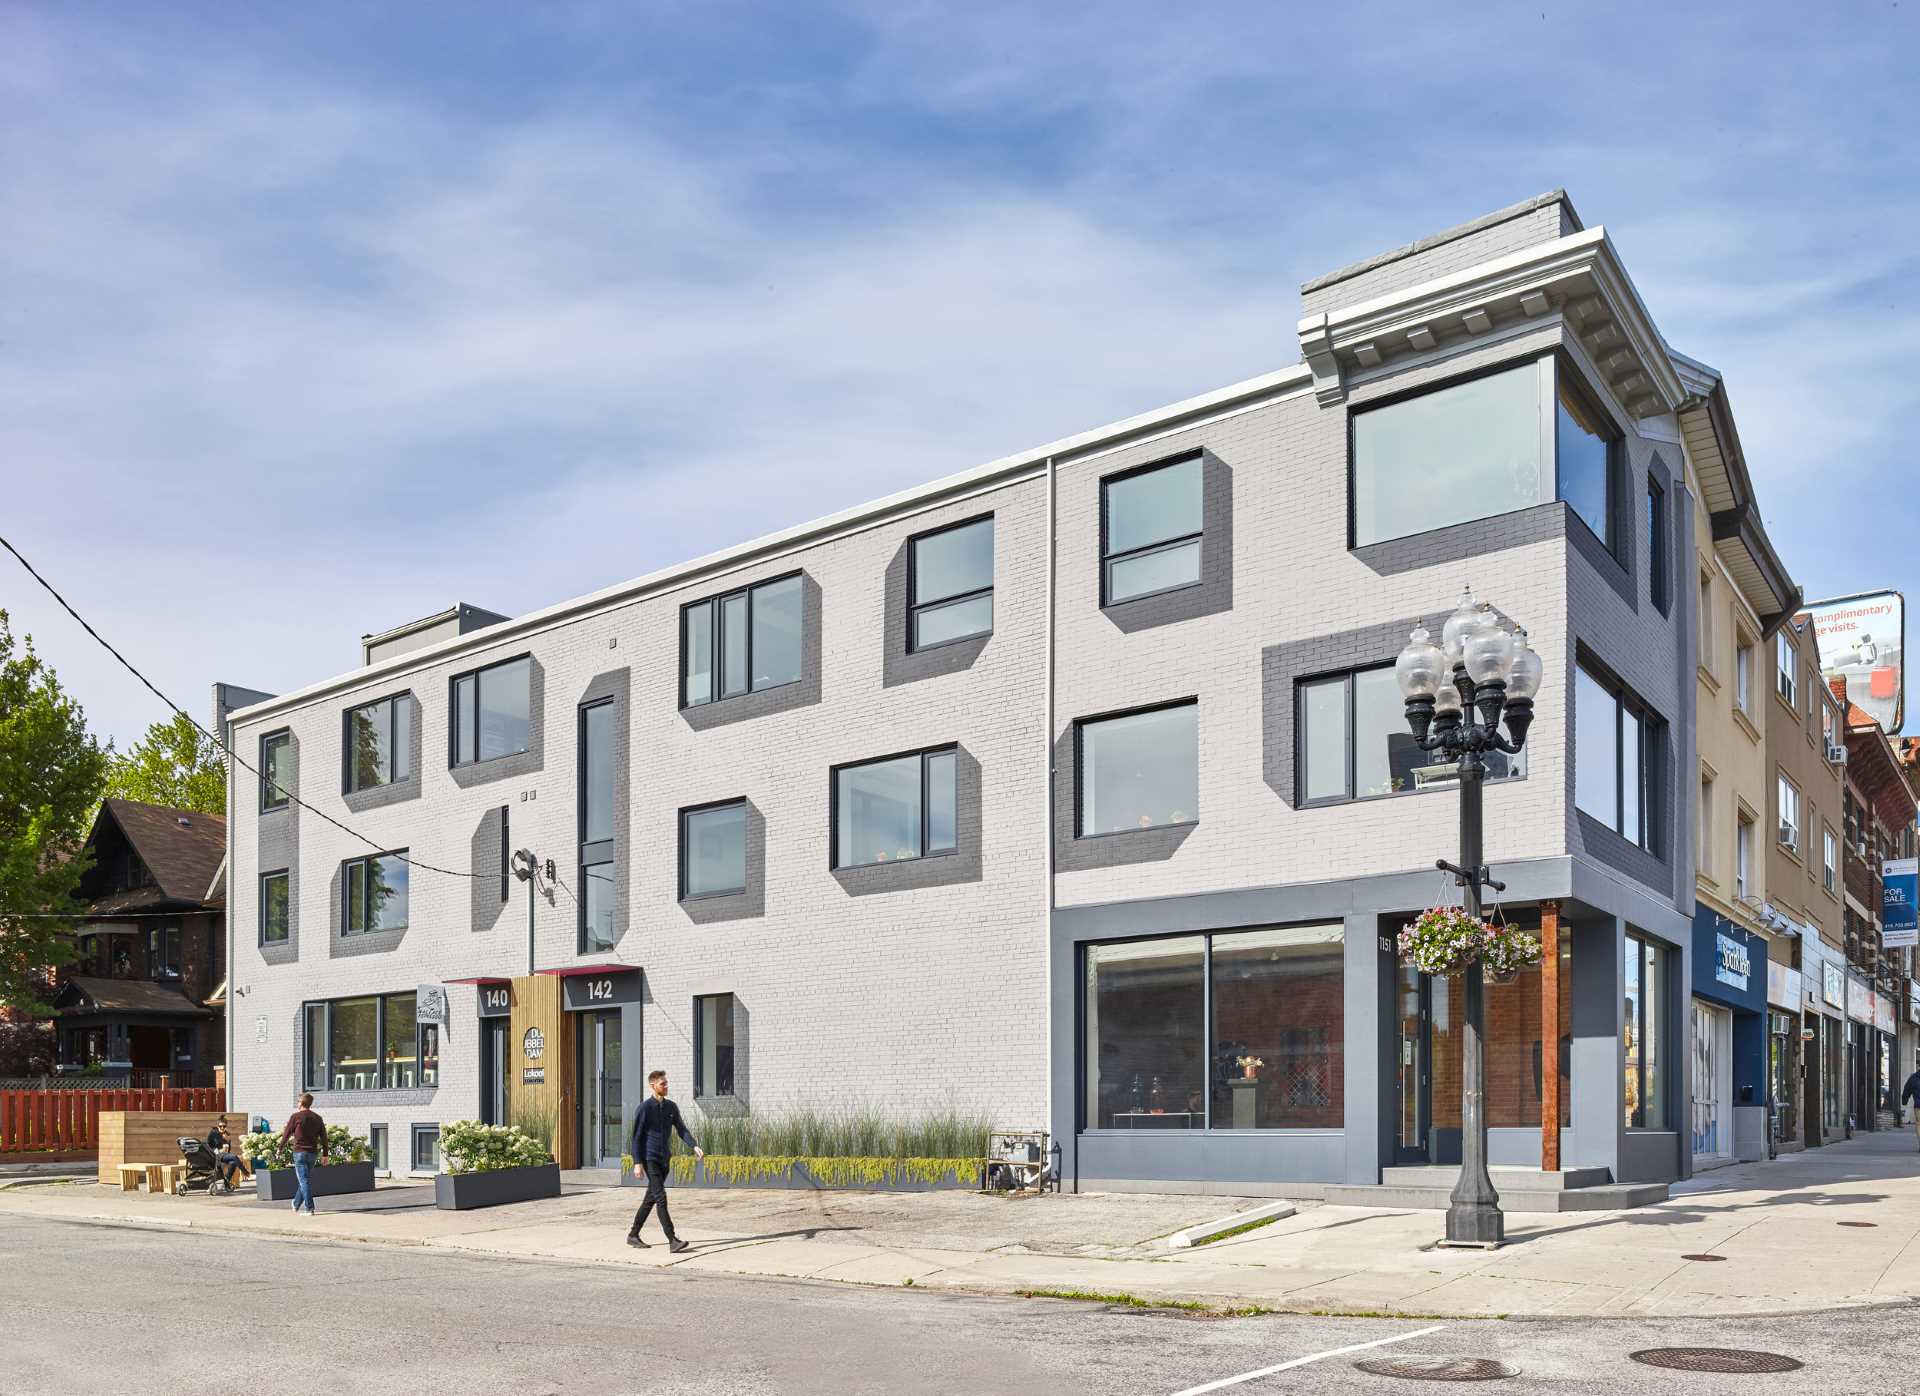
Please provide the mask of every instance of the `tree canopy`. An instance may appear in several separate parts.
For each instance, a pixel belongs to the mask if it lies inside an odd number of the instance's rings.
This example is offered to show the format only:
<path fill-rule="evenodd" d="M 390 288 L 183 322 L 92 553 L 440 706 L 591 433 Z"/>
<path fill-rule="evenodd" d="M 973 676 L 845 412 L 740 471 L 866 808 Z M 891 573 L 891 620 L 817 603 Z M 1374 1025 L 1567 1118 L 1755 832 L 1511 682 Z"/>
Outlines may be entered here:
<path fill-rule="evenodd" d="M 105 796 L 223 816 L 226 811 L 226 766 L 219 746 L 181 713 L 168 720 L 151 724 L 144 737 L 125 753 L 109 753 Z"/>
<path fill-rule="evenodd" d="M 16 643 L 6 611 L 0 609 L 0 1005 L 36 1014 L 47 1012 L 48 970 L 73 959 L 69 922 L 57 914 L 79 910 L 76 891 L 85 868 L 84 844 L 105 778 L 107 756 L 87 730 L 81 707 L 62 689 L 55 674 L 35 652 L 29 636 Z"/>

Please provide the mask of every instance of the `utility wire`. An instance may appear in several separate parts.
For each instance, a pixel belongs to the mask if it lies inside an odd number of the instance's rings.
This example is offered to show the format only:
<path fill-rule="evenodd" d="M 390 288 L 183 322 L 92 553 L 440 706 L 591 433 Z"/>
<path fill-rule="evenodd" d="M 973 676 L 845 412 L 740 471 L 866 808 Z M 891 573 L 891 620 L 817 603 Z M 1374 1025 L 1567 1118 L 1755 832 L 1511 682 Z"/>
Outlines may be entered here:
<path fill-rule="evenodd" d="M 171 711 L 183 718 L 224 752 L 232 762 L 271 784 L 270 778 L 237 754 L 229 744 L 211 732 L 164 693 L 95 629 L 33 566 L 8 539 L 0 535 L 0 546 L 13 555 L 34 579 L 83 629 Z M 377 851 L 423 871 L 470 879 L 498 877 L 497 873 L 484 874 L 450 869 L 419 861 L 389 850 L 381 844 L 276 785 L 275 789 L 294 804 Z"/>

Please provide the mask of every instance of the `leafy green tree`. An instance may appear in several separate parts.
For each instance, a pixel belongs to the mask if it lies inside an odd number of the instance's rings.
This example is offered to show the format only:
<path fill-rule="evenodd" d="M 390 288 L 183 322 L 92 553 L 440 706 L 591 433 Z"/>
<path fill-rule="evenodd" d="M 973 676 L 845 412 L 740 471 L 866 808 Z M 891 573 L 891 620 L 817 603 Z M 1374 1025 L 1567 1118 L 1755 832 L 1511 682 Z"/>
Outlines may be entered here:
<path fill-rule="evenodd" d="M 181 713 L 167 721 L 151 724 L 143 738 L 125 753 L 110 752 L 105 796 L 225 816 L 226 808 L 226 767 L 219 746 Z"/>
<path fill-rule="evenodd" d="M 5 610 L 0 610 L 0 1005 L 29 1014 L 47 1013 L 48 970 L 72 960 L 71 923 L 57 914 L 78 910 L 76 891 L 86 866 L 84 844 L 105 776 L 107 757 L 87 730 L 81 706 L 63 691 L 53 671 L 36 655 L 29 636 L 16 645 Z"/>

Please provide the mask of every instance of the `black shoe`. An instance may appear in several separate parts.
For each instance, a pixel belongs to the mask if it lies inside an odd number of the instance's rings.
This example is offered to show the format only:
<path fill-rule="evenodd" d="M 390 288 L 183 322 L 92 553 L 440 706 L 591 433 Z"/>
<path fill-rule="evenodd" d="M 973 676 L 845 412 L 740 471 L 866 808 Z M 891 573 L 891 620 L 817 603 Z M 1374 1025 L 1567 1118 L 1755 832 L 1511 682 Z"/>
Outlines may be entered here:
<path fill-rule="evenodd" d="M 675 1253 L 679 1253 L 690 1249 L 690 1243 L 684 1240 L 677 1238 L 670 1239 L 669 1248 L 670 1252 Z"/>
<path fill-rule="evenodd" d="M 631 1232 L 626 1236 L 626 1241 L 629 1246 L 644 1249 L 649 1248 L 649 1244 L 642 1239 L 637 1232 Z"/>

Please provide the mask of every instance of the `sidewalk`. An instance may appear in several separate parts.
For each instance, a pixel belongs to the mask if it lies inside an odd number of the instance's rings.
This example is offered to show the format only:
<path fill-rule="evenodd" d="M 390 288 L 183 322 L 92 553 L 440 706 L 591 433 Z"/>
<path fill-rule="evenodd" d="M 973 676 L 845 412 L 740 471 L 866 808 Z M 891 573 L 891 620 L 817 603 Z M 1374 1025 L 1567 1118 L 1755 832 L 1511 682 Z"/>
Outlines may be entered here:
<path fill-rule="evenodd" d="M 622 1239 L 640 1191 L 574 1187 L 559 1199 L 463 1213 L 436 1211 L 430 1186 L 395 1185 L 353 1198 L 321 1199 L 322 1213 L 310 1220 L 251 1200 L 124 1194 L 92 1184 L 51 1184 L 0 1193 L 0 1213 L 411 1246 L 530 1259 L 996 1293 L 1042 1290 L 1290 1310 L 1461 1316 L 1762 1314 L 1911 1301 L 1920 1295 L 1920 1159 L 1911 1132 L 1902 1130 L 1702 1176 L 1658 1206 L 1627 1212 L 1527 1216 L 1510 1226 L 1510 1245 L 1494 1253 L 1431 1249 L 1441 1229 L 1440 1213 L 1301 1204 L 1297 1215 L 1190 1252 L 1166 1248 L 1165 1234 L 1252 1204 L 1243 1199 L 1102 1194 L 1010 1200 L 959 1193 L 916 1194 L 676 1191 L 672 1209 L 692 1251 L 633 1250 Z"/>

